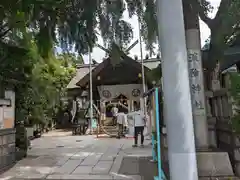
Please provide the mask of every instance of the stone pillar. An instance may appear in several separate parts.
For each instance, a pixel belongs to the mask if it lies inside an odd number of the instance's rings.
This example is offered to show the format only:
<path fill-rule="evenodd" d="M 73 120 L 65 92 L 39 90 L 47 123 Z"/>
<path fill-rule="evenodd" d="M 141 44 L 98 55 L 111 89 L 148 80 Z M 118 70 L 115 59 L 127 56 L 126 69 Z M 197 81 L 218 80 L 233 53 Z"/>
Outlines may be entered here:
<path fill-rule="evenodd" d="M 131 110 L 131 101 L 129 100 L 127 100 L 128 108 L 128 112 L 132 111 Z"/>
<path fill-rule="evenodd" d="M 199 34 L 200 35 L 199 29 L 187 29 L 186 32 L 186 38 L 188 55 L 189 71 L 190 84 L 192 105 L 194 124 L 195 137 L 196 147 L 198 149 L 207 149 L 209 145 L 208 138 L 208 128 L 205 103 L 205 96 L 204 89 L 203 76 L 203 72 L 201 58 L 201 50 Z"/>
<path fill-rule="evenodd" d="M 207 149 L 209 145 L 208 138 L 208 127 L 206 113 L 204 87 L 203 70 L 202 66 L 201 47 L 200 35 L 199 18 L 197 12 L 187 3 L 183 0 L 183 6 L 184 18 L 185 28 L 186 42 L 188 57 L 188 63 L 189 73 L 191 97 L 193 116 L 194 125 L 195 143 L 197 149 Z"/>
<path fill-rule="evenodd" d="M 211 88 L 213 91 L 218 90 L 222 87 L 221 86 L 219 78 L 219 71 L 220 65 L 221 64 L 217 63 L 216 67 L 212 73 Z"/>

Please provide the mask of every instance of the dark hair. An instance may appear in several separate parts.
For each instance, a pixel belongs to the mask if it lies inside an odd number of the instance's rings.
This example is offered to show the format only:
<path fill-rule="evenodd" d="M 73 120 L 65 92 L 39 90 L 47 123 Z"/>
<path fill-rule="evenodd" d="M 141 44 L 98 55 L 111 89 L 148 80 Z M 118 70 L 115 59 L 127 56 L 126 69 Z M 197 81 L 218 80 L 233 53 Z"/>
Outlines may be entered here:
<path fill-rule="evenodd" d="M 135 109 L 140 109 L 140 103 L 139 103 L 136 101 L 135 100 L 133 104 Z"/>

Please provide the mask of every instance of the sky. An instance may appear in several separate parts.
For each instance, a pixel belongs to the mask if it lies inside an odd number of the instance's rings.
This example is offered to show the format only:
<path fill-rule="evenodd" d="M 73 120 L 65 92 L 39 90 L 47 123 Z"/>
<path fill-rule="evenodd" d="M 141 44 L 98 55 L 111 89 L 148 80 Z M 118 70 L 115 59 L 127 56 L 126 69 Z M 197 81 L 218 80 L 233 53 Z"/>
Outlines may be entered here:
<path fill-rule="evenodd" d="M 130 45 L 135 41 L 137 40 L 139 36 L 138 23 L 137 17 L 135 16 L 130 19 L 128 16 L 127 10 L 125 13 L 124 11 L 124 20 L 125 20 L 131 24 L 133 28 L 133 32 L 134 36 L 132 42 L 128 45 Z M 204 45 L 210 34 L 210 31 L 206 24 L 202 21 L 200 19 L 201 42 L 202 46 Z M 98 62 L 101 62 L 102 60 L 105 56 L 105 52 L 99 48 L 95 47 L 97 48 L 94 48 L 92 54 L 92 58 Z M 208 0 L 210 1 L 212 6 L 214 7 L 213 12 L 212 12 L 208 15 L 212 18 L 214 18 L 215 15 L 218 8 L 219 4 L 221 0 Z M 132 48 L 129 55 L 133 58 L 136 54 L 139 58 L 140 56 L 140 47 L 139 43 L 133 48 Z M 89 56 L 87 55 L 86 55 L 83 57 L 86 64 L 87 63 L 89 62 Z M 143 43 L 143 58 L 149 52 L 145 51 L 145 46 Z M 99 38 L 98 43 L 98 44 L 103 45 L 103 42 L 101 38 Z"/>

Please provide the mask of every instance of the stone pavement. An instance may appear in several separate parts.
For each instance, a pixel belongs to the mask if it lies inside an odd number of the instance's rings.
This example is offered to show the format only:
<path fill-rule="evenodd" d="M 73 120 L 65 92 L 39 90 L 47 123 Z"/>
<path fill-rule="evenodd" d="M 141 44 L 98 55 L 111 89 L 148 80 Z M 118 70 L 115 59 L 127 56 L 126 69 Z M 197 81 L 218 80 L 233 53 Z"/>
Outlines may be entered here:
<path fill-rule="evenodd" d="M 117 139 L 103 138 L 97 139 L 96 136 L 51 136 L 49 135 L 32 141 L 32 148 L 28 153 L 28 157 L 20 161 L 12 168 L 0 176 L 0 180 L 47 179 L 65 179 L 72 180 L 70 179 L 89 180 L 109 180 L 107 179 L 121 180 L 126 179 L 139 180 L 142 178 L 138 175 L 128 175 L 118 174 L 122 160 L 125 155 L 134 156 L 150 156 L 151 152 L 151 147 L 139 148 L 132 148 L 133 139 Z M 128 168 L 134 168 L 133 166 Z"/>

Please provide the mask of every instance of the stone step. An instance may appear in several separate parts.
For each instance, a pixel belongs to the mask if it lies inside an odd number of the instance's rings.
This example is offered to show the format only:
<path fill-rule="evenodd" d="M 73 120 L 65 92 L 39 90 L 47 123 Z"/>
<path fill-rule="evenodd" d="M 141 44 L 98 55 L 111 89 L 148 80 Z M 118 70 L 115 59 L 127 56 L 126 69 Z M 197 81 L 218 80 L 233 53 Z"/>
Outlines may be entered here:
<path fill-rule="evenodd" d="M 70 175 L 50 175 L 46 177 L 46 179 L 57 180 L 61 179 L 74 180 L 142 180 L 141 176 L 139 175 L 123 175 L 119 174 L 114 176 L 112 175 L 79 175 L 74 175 L 68 174 Z M 236 177 L 201 177 L 203 178 L 199 178 L 199 180 L 240 180 L 240 178 Z M 25 180 L 27 179 L 26 178 L 15 178 L 12 180 Z M 41 180 L 43 179 L 41 178 L 27 178 L 28 179 Z"/>
<path fill-rule="evenodd" d="M 75 175 L 69 174 L 71 175 L 50 175 L 45 179 L 60 180 L 58 179 L 75 180 L 142 180 L 142 178 L 138 175 L 99 175 L 101 174 L 97 175 L 80 175 L 82 174 Z"/>
<path fill-rule="evenodd" d="M 240 180 L 240 178 L 236 177 L 200 177 L 199 180 Z"/>
<path fill-rule="evenodd" d="M 106 134 L 113 137 L 117 136 L 118 132 L 118 130 L 116 126 L 102 126 L 100 130 L 99 129 L 99 134 Z M 93 133 L 96 134 L 97 132 L 97 130 L 94 130 Z"/>

